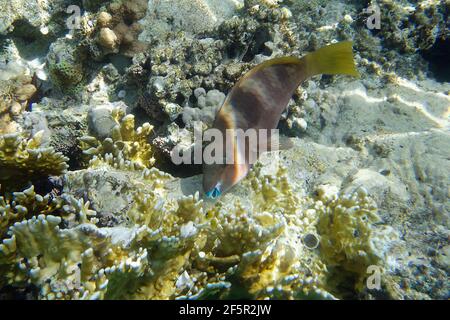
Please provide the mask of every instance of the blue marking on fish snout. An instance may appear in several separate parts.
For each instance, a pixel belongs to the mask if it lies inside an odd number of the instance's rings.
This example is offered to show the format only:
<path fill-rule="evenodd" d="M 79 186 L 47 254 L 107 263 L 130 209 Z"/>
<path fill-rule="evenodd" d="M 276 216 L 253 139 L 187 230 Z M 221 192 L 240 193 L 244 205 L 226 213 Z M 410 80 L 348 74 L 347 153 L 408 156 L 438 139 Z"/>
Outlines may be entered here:
<path fill-rule="evenodd" d="M 221 194 L 222 193 L 220 189 L 220 183 L 219 183 L 210 191 L 205 193 L 208 198 L 214 199 L 218 198 Z"/>

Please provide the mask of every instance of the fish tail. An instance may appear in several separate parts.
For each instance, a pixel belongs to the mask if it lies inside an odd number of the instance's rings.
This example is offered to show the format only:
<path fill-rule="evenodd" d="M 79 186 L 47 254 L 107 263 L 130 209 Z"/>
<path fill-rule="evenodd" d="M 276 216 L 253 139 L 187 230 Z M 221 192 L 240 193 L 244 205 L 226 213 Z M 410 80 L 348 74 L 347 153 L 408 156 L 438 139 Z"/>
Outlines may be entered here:
<path fill-rule="evenodd" d="M 305 56 L 307 72 L 309 77 L 310 76 L 321 74 L 331 74 L 329 75 L 342 74 L 360 77 L 359 72 L 357 71 L 353 57 L 352 45 L 352 41 L 345 41 L 327 46 Z"/>

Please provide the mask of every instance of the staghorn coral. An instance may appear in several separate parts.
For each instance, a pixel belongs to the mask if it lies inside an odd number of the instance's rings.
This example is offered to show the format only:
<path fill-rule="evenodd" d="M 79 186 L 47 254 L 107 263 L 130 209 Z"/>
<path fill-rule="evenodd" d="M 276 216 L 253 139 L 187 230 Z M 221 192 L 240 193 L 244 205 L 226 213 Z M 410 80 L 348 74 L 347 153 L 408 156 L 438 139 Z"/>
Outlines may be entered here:
<path fill-rule="evenodd" d="M 147 141 L 150 134 L 153 128 L 150 124 L 146 123 L 135 130 L 134 115 L 125 115 L 125 111 L 119 108 L 115 108 L 111 113 L 117 124 L 112 130 L 111 138 L 107 138 L 102 141 L 97 140 L 97 138 L 90 136 L 85 136 L 80 139 L 80 145 L 83 152 L 89 162 L 90 167 L 106 163 L 118 168 L 133 170 L 138 170 L 151 167 L 154 162 L 153 154 L 151 146 Z"/>
<path fill-rule="evenodd" d="M 52 147 L 44 147 L 42 144 L 43 132 L 42 130 L 29 139 L 26 139 L 24 135 L 19 133 L 6 134 L 0 136 L 0 181 L 3 187 L 7 189 L 13 186 L 20 186 L 28 182 L 36 179 L 53 175 L 56 176 L 63 174 L 68 168 L 67 162 L 69 160 L 59 152 L 55 152 Z"/>
<path fill-rule="evenodd" d="M 4 240 L 0 248 L 0 265 L 11 267 L 6 273 L 7 280 L 16 285 L 20 283 L 31 284 L 40 287 L 39 298 L 44 299 L 96 299 L 103 298 L 108 286 L 115 288 L 113 298 L 122 293 L 120 274 L 129 282 L 133 273 L 140 275 L 146 264 L 146 251 L 142 250 L 128 256 L 120 247 L 111 245 L 110 235 L 106 231 L 96 228 L 94 224 L 83 223 L 74 228 L 68 229 L 61 229 L 57 226 L 63 221 L 60 217 L 40 215 L 16 224 L 11 229 L 11 238 Z"/>
<path fill-rule="evenodd" d="M 6 233 L 8 229 L 13 223 L 30 217 L 37 213 L 46 214 L 54 212 L 63 207 L 63 203 L 60 198 L 53 197 L 50 193 L 44 196 L 39 195 L 35 191 L 34 186 L 31 187 L 21 192 L 16 192 L 12 193 L 12 197 L 10 199 L 6 196 L 0 196 L 0 237 L 3 237 Z"/>
<path fill-rule="evenodd" d="M 236 295 L 251 298 L 280 298 L 289 299 L 312 295 L 317 295 L 323 298 L 332 297 L 321 289 L 323 279 L 325 272 L 325 267 L 315 254 L 302 245 L 301 240 L 303 235 L 314 230 L 314 217 L 310 211 L 304 210 L 308 200 L 301 198 L 294 193 L 286 175 L 285 169 L 281 168 L 273 175 L 261 174 L 261 166 L 256 166 L 245 183 L 249 189 L 249 201 L 227 205 L 223 203 L 215 206 L 208 213 L 214 217 L 212 225 L 216 227 L 207 246 L 212 246 L 212 256 L 217 257 L 210 262 L 219 266 L 235 266 L 224 277 L 231 285 L 225 292 L 225 296 L 232 297 Z M 229 199 L 223 199 L 227 203 L 234 203 Z M 214 240 L 213 234 L 218 240 Z"/>

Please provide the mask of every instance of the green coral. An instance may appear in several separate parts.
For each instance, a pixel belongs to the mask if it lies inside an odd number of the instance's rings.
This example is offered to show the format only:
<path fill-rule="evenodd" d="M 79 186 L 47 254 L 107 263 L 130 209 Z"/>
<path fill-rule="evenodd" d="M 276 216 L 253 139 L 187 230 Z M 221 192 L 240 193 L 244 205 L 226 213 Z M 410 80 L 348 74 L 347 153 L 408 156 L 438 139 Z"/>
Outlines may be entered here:
<path fill-rule="evenodd" d="M 66 94 L 75 94 L 80 92 L 85 83 L 83 81 L 83 74 L 82 67 L 79 63 L 73 64 L 67 61 L 61 61 L 61 62 L 49 65 L 49 70 L 50 76 L 53 82 Z"/>
<path fill-rule="evenodd" d="M 85 55 L 83 47 L 79 45 L 76 39 L 72 40 L 62 38 L 53 43 L 50 48 L 47 58 L 47 65 L 52 83 L 65 94 L 73 95 L 78 93 L 85 86 L 85 67 L 84 63 L 85 59 Z"/>

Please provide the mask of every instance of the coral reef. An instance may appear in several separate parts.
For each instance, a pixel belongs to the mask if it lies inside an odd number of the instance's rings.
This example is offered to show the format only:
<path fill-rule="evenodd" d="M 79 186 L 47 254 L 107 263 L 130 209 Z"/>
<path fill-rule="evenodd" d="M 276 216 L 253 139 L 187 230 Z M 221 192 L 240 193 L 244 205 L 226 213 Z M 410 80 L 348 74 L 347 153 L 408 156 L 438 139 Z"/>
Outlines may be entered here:
<path fill-rule="evenodd" d="M 193 0 L 195 1 L 182 0 L 175 2 L 168 0 L 163 0 L 155 1 L 150 1 L 148 10 L 143 22 L 147 27 L 144 31 L 142 36 L 144 39 L 152 37 L 163 37 L 172 32 L 182 31 L 190 35 L 194 35 L 202 32 L 211 30 L 225 20 L 232 17 L 236 9 L 242 6 L 242 0 Z M 178 14 L 183 11 L 183 15 Z"/>
<path fill-rule="evenodd" d="M 90 167 L 94 167 L 104 162 L 118 168 L 133 170 L 137 170 L 151 167 L 154 161 L 150 144 L 147 142 L 148 137 L 152 130 L 152 126 L 147 123 L 135 130 L 134 119 L 134 115 L 126 115 L 123 109 L 117 108 L 112 110 L 112 118 L 116 121 L 116 125 L 112 129 L 111 134 L 111 138 L 106 138 L 102 141 L 97 140 L 97 138 L 90 136 L 81 137 L 81 148 L 84 155 L 88 158 Z"/>
<path fill-rule="evenodd" d="M 82 87 L 86 84 L 84 83 L 85 73 L 84 59 L 83 53 L 74 40 L 70 41 L 67 39 L 60 39 L 51 44 L 47 58 L 47 62 L 50 78 L 55 86 L 66 94 L 75 94 L 81 91 Z M 67 43 L 68 41 L 72 43 L 69 46 Z"/>
<path fill-rule="evenodd" d="M 233 297 L 239 291 L 242 296 L 252 298 L 298 298 L 313 297 L 332 298 L 333 294 L 328 293 L 327 270 L 323 258 L 345 265 L 347 256 L 337 258 L 325 247 L 319 250 L 302 245 L 302 239 L 309 234 L 321 233 L 327 227 L 315 210 L 322 211 L 327 216 L 331 210 L 336 211 L 334 203 L 326 204 L 302 197 L 293 188 L 284 169 L 280 168 L 271 175 L 261 173 L 262 165 L 256 166 L 242 187 L 249 196 L 241 199 L 230 193 L 219 203 L 205 203 L 197 195 L 183 196 L 182 181 L 151 167 L 150 153 L 141 154 L 143 149 L 149 151 L 149 145 L 145 141 L 149 131 L 134 127 L 133 116 L 125 116 L 123 109 L 113 109 L 111 115 L 117 122 L 109 138 L 100 143 L 92 137 L 81 139 L 82 147 L 91 158 L 89 169 L 66 175 L 63 194 L 40 196 L 31 188 L 13 196 L 10 200 L 2 198 L 2 230 L 5 237 L 0 248 L 0 264 L 6 283 L 19 287 L 32 284 L 40 289 L 37 297 L 46 299 L 159 298 Z M 129 185 L 117 184 L 128 203 L 121 205 L 116 191 L 109 189 L 110 205 L 123 208 L 115 213 L 116 219 L 106 218 L 105 196 L 99 187 L 89 188 L 101 179 L 110 180 L 113 175 L 122 175 Z M 361 232 L 360 241 L 348 238 L 343 249 L 348 254 L 349 266 L 364 268 L 367 261 L 358 262 L 350 253 L 365 249 L 369 257 L 376 254 L 376 247 L 360 245 L 374 240 L 371 232 Z M 348 207 L 362 208 L 363 213 L 366 195 L 359 193 L 360 200 L 345 196 L 341 203 L 351 202 Z M 334 229 L 337 235 L 355 227 L 351 224 L 338 224 Z M 84 190 L 99 190 L 93 193 L 82 194 L 90 201 L 76 200 L 77 193 Z M 102 174 L 107 166 L 110 175 Z M 216 284 L 214 292 L 210 292 L 212 284 Z M 95 141 L 96 147 L 86 147 Z M 27 142 L 30 147 L 39 143 Z M 364 222 L 360 221 L 358 227 L 364 227 Z M 376 208 L 368 206 L 369 213 Z"/>
<path fill-rule="evenodd" d="M 0 81 L 0 134 L 11 133 L 19 131 L 20 127 L 16 120 L 20 117 L 27 107 L 31 99 L 35 96 L 37 89 L 33 80 L 34 75 L 28 65 L 21 60 L 16 62 L 2 63 L 0 61 L 0 68 L 1 72 Z M 37 64 L 36 60 L 33 64 Z"/>
<path fill-rule="evenodd" d="M 187 1 L 149 0 L 81 1 L 80 28 L 67 28 L 66 1 L 29 2 L 0 0 L 5 10 L 0 13 L 0 295 L 8 297 L 3 288 L 31 299 L 388 299 L 449 299 L 449 230 L 448 171 L 450 85 L 445 82 L 446 56 L 439 48 L 448 41 L 448 4 L 444 1 L 349 1 L 203 0 Z M 264 154 L 245 179 L 216 202 L 202 198 L 201 177 L 193 166 L 173 167 L 167 164 L 173 147 L 193 148 L 194 129 L 207 129 L 230 89 L 248 69 L 270 58 L 289 55 L 299 56 L 339 40 L 354 40 L 355 59 L 362 78 L 318 76 L 306 82 L 296 91 L 279 124 L 281 132 L 292 137 L 293 148 Z M 379 5 L 382 29 L 372 29 L 367 26 L 368 8 Z M 367 286 L 372 268 L 382 271 L 379 289 Z"/>
<path fill-rule="evenodd" d="M 27 33 L 30 33 L 30 28 L 36 28 L 41 31 L 43 35 L 46 33 L 44 27 L 57 15 L 64 10 L 64 1 L 56 0 L 51 0 L 45 6 L 37 2 L 31 2 L 18 0 L 13 3 L 9 2 L 1 3 L 5 4 L 0 15 L 0 34 L 4 35 L 14 31 L 15 29 L 19 27 L 20 22 L 25 23 L 28 27 Z"/>
<path fill-rule="evenodd" d="M 42 141 L 43 131 L 36 133 L 32 138 L 28 139 L 19 133 L 6 134 L 0 136 L 0 180 L 2 187 L 7 190 L 13 187 L 21 186 L 28 182 L 41 177 L 54 176 L 58 176 L 64 173 L 68 168 L 67 163 L 68 159 L 58 152 L 55 152 L 52 147 L 46 147 L 42 146 Z"/>
<path fill-rule="evenodd" d="M 383 231 L 379 226 L 376 230 L 375 225 L 380 222 L 380 218 L 376 212 L 376 205 L 374 201 L 367 196 L 367 191 L 362 188 L 358 190 L 353 195 L 341 195 L 339 196 L 328 191 L 326 186 L 322 186 L 318 191 L 318 197 L 322 202 L 316 203 L 315 208 L 318 213 L 317 231 L 320 236 L 320 247 L 325 263 L 329 269 L 336 267 L 356 274 L 356 285 L 363 288 L 369 266 L 380 266 L 386 260 L 383 256 L 387 248 L 382 248 L 388 243 L 395 240 L 395 232 L 387 226 Z M 336 271 L 342 273 L 342 270 Z M 382 239 L 385 237 L 389 239 Z"/>
<path fill-rule="evenodd" d="M 198 122 L 205 128 L 211 125 L 215 112 L 222 100 L 223 92 L 227 92 L 241 76 L 253 66 L 267 58 L 279 55 L 293 54 L 296 50 L 294 37 L 288 23 L 290 15 L 288 8 L 282 8 L 272 1 L 264 1 L 260 4 L 246 0 L 238 10 L 238 14 L 220 23 L 215 22 L 213 27 L 208 30 L 201 31 L 201 38 L 188 32 L 189 27 L 183 31 L 164 30 L 164 41 L 161 41 L 161 35 L 155 37 L 144 30 L 142 38 L 151 43 L 146 59 L 135 59 L 133 65 L 128 68 L 127 76 L 139 83 L 147 82 L 144 91 L 140 85 L 136 87 L 141 93 L 136 106 L 145 110 L 157 126 L 156 136 L 153 143 L 160 154 L 167 155 L 174 146 L 168 142 L 177 139 L 169 136 L 171 122 L 176 121 L 182 122 L 187 131 L 181 131 L 188 135 L 192 134 L 193 122 Z M 140 79 L 146 68 L 149 73 L 148 81 Z M 157 6 L 165 6 L 163 2 Z M 204 107 L 204 99 L 207 107 Z M 193 27 L 192 31 L 198 29 Z"/>
<path fill-rule="evenodd" d="M 147 0 L 120 0 L 113 2 L 106 6 L 106 10 L 98 12 L 97 21 L 97 27 L 99 30 L 97 34 L 97 42 L 103 50 L 103 54 L 114 53 L 120 53 L 126 55 L 132 56 L 136 53 L 145 49 L 145 44 L 138 40 L 138 34 L 142 31 L 142 27 L 138 21 L 144 17 L 147 10 Z M 91 52 L 97 52 L 95 50 Z"/>

